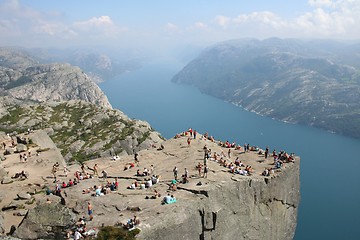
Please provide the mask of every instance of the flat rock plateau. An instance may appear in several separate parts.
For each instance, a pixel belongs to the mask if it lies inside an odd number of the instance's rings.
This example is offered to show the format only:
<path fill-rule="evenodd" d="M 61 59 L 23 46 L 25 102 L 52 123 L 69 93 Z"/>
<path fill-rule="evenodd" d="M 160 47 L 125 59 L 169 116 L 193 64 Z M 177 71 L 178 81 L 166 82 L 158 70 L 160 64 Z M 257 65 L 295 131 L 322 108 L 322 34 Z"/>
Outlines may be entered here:
<path fill-rule="evenodd" d="M 134 162 L 134 155 L 124 155 L 115 160 L 110 157 L 104 157 L 91 160 L 85 162 L 85 171 L 92 175 L 92 169 L 96 163 L 100 177 L 95 176 L 80 181 L 77 185 L 65 188 L 61 190 L 62 200 L 59 196 L 45 194 L 45 189 L 56 190 L 51 168 L 57 161 L 60 165 L 56 180 L 60 184 L 74 178 L 74 173 L 82 170 L 78 163 L 67 165 L 59 150 L 45 131 L 36 130 L 19 136 L 31 139 L 34 143 L 27 148 L 31 153 L 26 162 L 20 161 L 19 154 L 11 151 L 1 163 L 1 203 L 4 233 L 8 233 L 13 224 L 17 228 L 13 236 L 23 239 L 50 238 L 57 238 L 56 232 L 59 227 L 63 231 L 71 228 L 83 215 L 88 220 L 87 209 L 87 201 L 93 205 L 94 219 L 86 222 L 88 229 L 99 229 L 99 227 L 124 223 L 135 215 L 141 221 L 137 227 L 141 230 L 138 239 L 167 239 L 170 235 L 174 239 L 292 239 L 295 231 L 298 205 L 300 200 L 299 185 L 299 157 L 295 157 L 295 161 L 283 164 L 282 168 L 265 177 L 261 175 L 264 169 L 274 167 L 273 157 L 266 158 L 256 151 L 244 152 L 242 148 L 238 150 L 231 148 L 231 157 L 228 156 L 228 148 L 221 147 L 217 141 L 205 140 L 200 134 L 188 144 L 186 135 L 167 140 L 162 143 L 163 149 L 159 150 L 160 145 L 150 145 L 145 149 L 138 152 L 138 162 Z M 209 170 L 207 178 L 200 176 L 196 167 L 199 163 L 204 164 L 204 145 L 211 149 L 212 155 L 216 153 L 228 162 L 234 162 L 237 157 L 246 165 L 251 165 L 253 170 L 250 176 L 234 174 L 215 160 L 209 159 L 207 163 Z M 140 183 L 151 177 L 136 175 L 137 171 L 143 172 L 145 167 L 154 175 L 159 176 L 159 182 L 149 188 L 126 189 L 135 181 Z M 178 183 L 176 191 L 169 190 L 171 182 L 174 178 L 173 169 L 176 165 L 178 170 L 179 179 L 187 167 L 189 174 L 189 183 Z M 117 177 L 119 188 L 107 194 L 96 197 L 93 187 L 104 185 L 108 182 L 113 182 Z M 177 199 L 176 203 L 162 204 L 163 197 L 170 193 Z M 23 170 L 29 175 L 26 179 L 14 179 L 10 177 Z M 12 140 L 3 133 L 0 140 L 9 146 Z M 64 165 L 70 170 L 67 177 L 63 174 Z M 155 189 L 162 197 L 153 199 Z M 104 169 L 107 173 L 107 179 L 103 178 L 101 173 Z M 123 170 L 131 163 L 135 164 L 131 169 Z M 16 151 L 19 144 L 11 149 Z M 82 192 L 91 188 L 89 193 Z"/>

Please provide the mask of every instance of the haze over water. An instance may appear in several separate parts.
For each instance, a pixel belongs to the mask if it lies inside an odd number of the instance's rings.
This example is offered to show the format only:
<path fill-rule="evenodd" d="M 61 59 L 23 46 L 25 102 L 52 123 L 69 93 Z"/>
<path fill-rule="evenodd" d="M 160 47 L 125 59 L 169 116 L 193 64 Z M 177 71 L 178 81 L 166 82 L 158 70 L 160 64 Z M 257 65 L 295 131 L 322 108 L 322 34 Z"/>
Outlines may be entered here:
<path fill-rule="evenodd" d="M 360 140 L 345 137 L 310 127 L 288 124 L 257 115 L 215 98 L 203 94 L 193 87 L 170 83 L 171 78 L 183 67 L 179 64 L 168 60 L 150 63 L 137 71 L 126 73 L 117 78 L 105 82 L 99 85 L 108 97 L 113 107 L 121 110 L 130 117 L 147 121 L 166 138 L 171 138 L 177 133 L 186 130 L 191 127 L 201 133 L 208 132 L 217 139 L 226 141 L 227 140 L 241 144 L 248 143 L 264 148 L 268 146 L 272 149 L 294 152 L 301 157 L 301 201 L 298 216 L 298 223 L 295 238 L 297 240 L 320 239 L 359 239 L 360 233 L 359 217 L 360 213 L 360 160 L 358 152 L 360 148 Z"/>

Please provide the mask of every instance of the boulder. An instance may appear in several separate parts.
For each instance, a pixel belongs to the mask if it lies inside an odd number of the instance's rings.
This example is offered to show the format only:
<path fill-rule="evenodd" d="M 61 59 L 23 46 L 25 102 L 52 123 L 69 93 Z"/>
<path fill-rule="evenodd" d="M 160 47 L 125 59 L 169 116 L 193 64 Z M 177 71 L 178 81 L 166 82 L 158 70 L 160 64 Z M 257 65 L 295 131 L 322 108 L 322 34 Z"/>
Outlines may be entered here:
<path fill-rule="evenodd" d="M 11 178 L 6 176 L 6 177 L 3 178 L 1 182 L 1 184 L 11 184 L 13 182 L 13 178 L 12 180 Z"/>
<path fill-rule="evenodd" d="M 86 141 L 78 140 L 74 142 L 69 146 L 70 151 L 72 152 L 76 152 L 80 151 L 83 146 L 84 146 L 85 142 Z"/>
<path fill-rule="evenodd" d="M 2 211 L 13 210 L 14 210 L 20 207 L 21 205 L 14 201 L 13 201 L 7 205 L 3 207 L 2 206 Z"/>
<path fill-rule="evenodd" d="M 7 155 L 14 154 L 14 149 L 7 147 L 5 150 L 4 155 Z"/>
<path fill-rule="evenodd" d="M 4 181 L 2 180 L 6 177 L 8 177 L 8 173 L 1 165 L 0 167 L 0 181 Z"/>
<path fill-rule="evenodd" d="M 17 194 L 18 199 L 21 200 L 30 200 L 32 197 L 29 193 L 25 192 L 21 192 Z"/>
<path fill-rule="evenodd" d="M 23 239 L 59 239 L 64 238 L 63 233 L 65 231 L 76 223 L 76 215 L 68 208 L 60 204 L 52 203 L 45 203 L 35 207 L 35 208 L 30 210 L 24 219 L 15 232 L 13 236 Z"/>
<path fill-rule="evenodd" d="M 23 144 L 17 144 L 16 151 L 17 153 L 18 151 L 18 153 L 27 151 L 27 146 Z"/>

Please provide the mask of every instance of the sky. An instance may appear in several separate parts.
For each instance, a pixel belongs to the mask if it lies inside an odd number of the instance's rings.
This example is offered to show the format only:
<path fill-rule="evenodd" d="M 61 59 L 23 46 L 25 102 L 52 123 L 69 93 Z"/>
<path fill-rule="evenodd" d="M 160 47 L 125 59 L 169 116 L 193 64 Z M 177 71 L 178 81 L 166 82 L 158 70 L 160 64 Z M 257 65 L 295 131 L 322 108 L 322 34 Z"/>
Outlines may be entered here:
<path fill-rule="evenodd" d="M 0 46 L 45 47 L 90 46 L 102 46 L 126 48 L 148 47 L 156 49 L 192 45 L 204 46 L 223 41 L 240 38 L 255 38 L 262 39 L 271 37 L 288 38 L 314 38 L 360 40 L 360 0 L 247 0 L 150 0 L 12 0 L 0 0 Z"/>

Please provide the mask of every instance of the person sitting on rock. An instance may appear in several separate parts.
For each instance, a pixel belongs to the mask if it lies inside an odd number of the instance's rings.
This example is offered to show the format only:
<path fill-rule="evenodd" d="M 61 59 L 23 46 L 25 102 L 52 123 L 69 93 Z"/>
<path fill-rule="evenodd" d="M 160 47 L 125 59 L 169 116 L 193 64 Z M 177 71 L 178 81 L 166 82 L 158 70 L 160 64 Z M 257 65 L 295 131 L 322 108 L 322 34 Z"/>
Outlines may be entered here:
<path fill-rule="evenodd" d="M 106 180 L 108 175 L 108 174 L 104 169 L 102 172 L 102 178 Z"/>
<path fill-rule="evenodd" d="M 169 190 L 174 191 L 178 190 L 177 189 L 177 180 L 175 179 L 173 179 L 170 184 L 169 189 Z"/>
<path fill-rule="evenodd" d="M 100 196 L 105 195 L 101 192 L 102 188 L 100 187 L 99 187 L 95 190 L 95 196 Z"/>
<path fill-rule="evenodd" d="M 143 176 L 148 176 L 149 175 L 149 171 L 146 167 L 145 169 L 144 167 Z"/>
<path fill-rule="evenodd" d="M 129 169 L 135 167 L 135 163 L 129 162 L 131 163 L 126 163 L 124 167 L 124 171 Z"/>
<path fill-rule="evenodd" d="M 144 176 L 143 173 L 140 172 L 140 169 L 138 169 L 136 175 L 137 176 Z"/>
<path fill-rule="evenodd" d="M 133 215 L 135 216 L 131 219 L 128 219 L 127 223 L 124 226 L 126 227 L 124 228 L 131 229 L 135 227 L 140 224 L 140 220 L 138 219 L 136 215 Z"/>
<path fill-rule="evenodd" d="M 172 195 L 169 194 L 163 198 L 163 202 L 161 203 L 166 204 L 174 203 L 176 202 L 176 198 Z"/>
<path fill-rule="evenodd" d="M 131 185 L 126 188 L 128 189 L 136 189 L 136 181 L 134 181 Z"/>
<path fill-rule="evenodd" d="M 147 179 L 145 182 L 145 187 L 147 188 L 151 188 L 153 184 L 152 185 L 152 180 L 151 179 Z"/>
<path fill-rule="evenodd" d="M 67 185 L 69 187 L 73 186 L 74 184 L 73 180 L 71 179 L 69 179 L 69 181 Z"/>
<path fill-rule="evenodd" d="M 154 191 L 154 195 L 150 198 L 152 199 L 156 199 L 162 196 L 161 195 L 156 189 Z"/>

